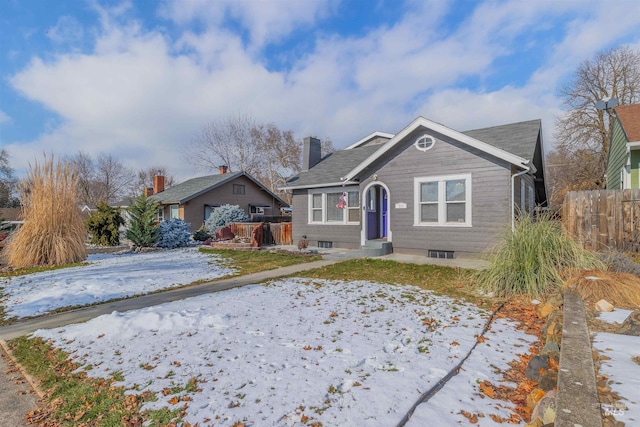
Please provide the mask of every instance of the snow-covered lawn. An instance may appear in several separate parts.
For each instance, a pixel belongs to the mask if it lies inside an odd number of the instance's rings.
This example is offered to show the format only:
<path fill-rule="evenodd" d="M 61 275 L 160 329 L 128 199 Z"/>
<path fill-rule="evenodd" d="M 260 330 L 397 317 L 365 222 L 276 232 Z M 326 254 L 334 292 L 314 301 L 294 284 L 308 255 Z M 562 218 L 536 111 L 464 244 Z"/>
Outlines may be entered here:
<path fill-rule="evenodd" d="M 63 307 L 91 304 L 102 301 L 147 293 L 188 284 L 200 280 L 210 280 L 234 273 L 234 269 L 221 266 L 217 257 L 199 252 L 196 248 L 171 250 L 133 254 L 111 255 L 90 255 L 88 259 L 89 265 L 49 271 L 4 279 L 0 279 L 0 286 L 4 287 L 4 305 L 7 317 L 24 317 L 41 315 Z"/>
<path fill-rule="evenodd" d="M 229 426 L 241 420 L 247 426 L 295 426 L 321 422 L 323 426 L 391 426 L 397 424 L 420 395 L 441 379 L 471 349 L 488 318 L 488 313 L 475 306 L 408 286 L 394 286 L 362 281 L 339 281 L 293 278 L 221 292 L 125 313 L 115 312 L 84 323 L 53 330 L 40 330 L 34 335 L 53 340 L 54 346 L 68 352 L 92 377 L 107 377 L 119 371 L 125 379 L 121 384 L 136 393 L 148 390 L 158 393 L 159 401 L 145 404 L 145 408 L 188 406 L 186 420 L 193 424 Z M 487 416 L 481 419 L 482 425 L 492 425 L 491 413 L 508 417 L 507 403 L 480 399 L 477 381 L 487 379 L 497 383 L 501 377 L 498 371 L 519 353 L 525 353 L 532 338 L 517 330 L 512 323 L 500 318 L 465 367 L 434 399 L 416 412 L 414 425 L 465 425 L 469 422 L 460 414 L 460 410 L 475 411 L 480 407 Z M 169 389 L 185 385 L 196 377 L 200 391 L 173 395 Z"/>
<path fill-rule="evenodd" d="M 640 425 L 640 365 L 632 359 L 640 357 L 640 337 L 608 333 L 596 333 L 593 342 L 593 347 L 609 359 L 601 362 L 599 373 L 608 377 L 611 382 L 610 388 L 620 396 L 621 400 L 603 408 L 603 410 L 611 412 L 617 421 L 624 422 L 626 426 Z M 610 323 L 622 323 L 632 311 L 617 309 L 612 312 L 599 314 L 599 318 Z"/>

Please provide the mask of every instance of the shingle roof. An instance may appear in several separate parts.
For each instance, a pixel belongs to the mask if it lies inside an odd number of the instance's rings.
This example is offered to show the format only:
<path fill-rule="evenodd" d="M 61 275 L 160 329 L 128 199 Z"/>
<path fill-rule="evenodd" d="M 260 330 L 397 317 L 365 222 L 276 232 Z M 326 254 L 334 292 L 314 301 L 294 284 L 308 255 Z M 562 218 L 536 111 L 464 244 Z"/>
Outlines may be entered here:
<path fill-rule="evenodd" d="M 532 161 L 534 156 L 537 140 L 541 127 L 541 119 L 527 121 L 462 132 L 462 133 L 528 160 Z"/>
<path fill-rule="evenodd" d="M 153 195 L 148 198 L 155 201 L 161 204 L 178 204 L 183 203 L 217 187 L 244 174 L 241 172 L 233 173 L 213 175 L 199 177 L 188 180 L 169 188 L 162 192 Z"/>
<path fill-rule="evenodd" d="M 367 146 L 338 151 L 325 156 L 322 161 L 309 170 L 300 173 L 287 181 L 287 186 L 301 186 L 314 185 L 320 183 L 335 183 L 339 185 L 343 176 L 354 168 L 368 157 L 379 149 L 380 145 Z"/>
<path fill-rule="evenodd" d="M 619 119 L 630 142 L 640 142 L 640 104 L 635 104 L 631 105 L 619 106 L 614 109 Z"/>
<path fill-rule="evenodd" d="M 541 119 L 521 122 L 462 132 L 466 136 L 485 143 L 505 152 L 530 162 L 533 162 L 541 126 Z M 372 155 L 385 147 L 380 145 L 366 146 L 334 152 L 308 171 L 302 172 L 288 181 L 285 187 L 315 187 L 325 184 L 341 184 L 341 178 L 353 171 Z M 383 155 L 382 152 L 376 155 Z"/>

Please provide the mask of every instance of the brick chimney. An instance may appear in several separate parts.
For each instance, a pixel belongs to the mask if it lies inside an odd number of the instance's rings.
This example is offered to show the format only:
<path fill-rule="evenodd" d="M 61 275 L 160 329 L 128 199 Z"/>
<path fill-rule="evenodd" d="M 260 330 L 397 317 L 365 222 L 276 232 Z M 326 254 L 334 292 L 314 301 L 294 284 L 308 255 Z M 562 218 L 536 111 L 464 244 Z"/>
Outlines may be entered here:
<path fill-rule="evenodd" d="M 219 167 L 219 174 L 226 174 L 228 170 L 228 166 L 226 165 L 222 165 L 220 166 Z"/>
<path fill-rule="evenodd" d="M 144 189 L 144 193 L 145 197 L 148 197 L 154 194 L 154 191 L 152 187 L 148 187 Z"/>
<path fill-rule="evenodd" d="M 302 170 L 306 171 L 310 169 L 320 162 L 321 158 L 321 143 L 318 138 L 310 137 L 305 137 L 303 147 L 303 155 Z"/>
<path fill-rule="evenodd" d="M 155 177 L 154 175 L 154 184 L 153 188 L 154 194 L 156 194 L 164 191 L 164 176 L 160 175 L 156 175 Z"/>

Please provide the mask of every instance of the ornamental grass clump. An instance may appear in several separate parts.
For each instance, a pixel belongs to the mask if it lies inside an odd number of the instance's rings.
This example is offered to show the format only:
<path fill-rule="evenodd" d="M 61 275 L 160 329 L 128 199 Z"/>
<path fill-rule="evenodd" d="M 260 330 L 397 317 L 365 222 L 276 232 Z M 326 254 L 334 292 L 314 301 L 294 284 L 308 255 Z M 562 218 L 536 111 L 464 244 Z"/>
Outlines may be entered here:
<path fill-rule="evenodd" d="M 492 255 L 490 266 L 476 273 L 473 278 L 477 288 L 482 291 L 503 297 L 522 295 L 533 297 L 542 296 L 560 288 L 565 278 L 575 271 L 582 269 L 606 269 L 606 265 L 594 255 L 584 249 L 565 232 L 560 223 L 546 215 L 542 215 L 535 220 L 526 215 L 518 220 L 513 231 L 509 230 Z"/>
<path fill-rule="evenodd" d="M 86 259 L 85 241 L 87 237 L 86 227 L 77 203 L 77 176 L 71 164 L 67 162 L 55 161 L 52 155 L 50 159 L 45 156 L 43 165 L 37 162 L 32 166 L 25 180 L 20 187 L 22 206 L 21 214 L 24 224 L 10 239 L 4 251 L 5 262 L 13 268 L 22 268 L 36 266 L 52 266 L 78 262 Z"/>

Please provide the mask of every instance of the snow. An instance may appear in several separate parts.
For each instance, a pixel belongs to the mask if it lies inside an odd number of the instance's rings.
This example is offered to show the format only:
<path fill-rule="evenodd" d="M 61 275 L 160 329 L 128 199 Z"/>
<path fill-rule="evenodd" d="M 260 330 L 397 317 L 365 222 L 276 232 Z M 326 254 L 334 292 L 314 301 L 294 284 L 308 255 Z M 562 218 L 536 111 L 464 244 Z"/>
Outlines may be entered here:
<path fill-rule="evenodd" d="M 626 319 L 634 310 L 628 310 L 615 308 L 612 312 L 600 312 L 597 318 L 608 323 L 623 323 Z"/>
<path fill-rule="evenodd" d="M 472 353 L 463 366 L 459 374 L 455 376 L 436 394 L 426 403 L 419 405 L 407 425 L 408 427 L 435 426 L 444 426 L 453 424 L 452 420 L 463 425 L 469 424 L 468 420 L 461 414 L 462 410 L 478 415 L 478 426 L 490 426 L 505 425 L 492 420 L 491 413 L 507 420 L 515 410 L 514 403 L 489 399 L 480 391 L 478 383 L 487 380 L 494 384 L 516 388 L 516 384 L 505 383 L 502 379 L 502 372 L 509 368 L 508 363 L 515 358 L 515 353 L 523 354 L 528 353 L 530 345 L 536 338 L 516 330 L 514 324 L 504 319 L 496 319 L 485 336 L 485 341 L 480 343 Z M 461 390 L 467 391 L 462 394 Z"/>
<path fill-rule="evenodd" d="M 640 357 L 640 337 L 608 333 L 596 333 L 593 342 L 593 348 L 611 359 L 601 361 L 599 373 L 608 377 L 611 382 L 610 388 L 620 396 L 621 400 L 609 406 L 603 406 L 604 411 L 610 411 L 617 421 L 624 422 L 626 426 L 640 425 L 640 365 L 632 360 L 635 357 Z"/>
<path fill-rule="evenodd" d="M 49 271 L 4 279 L 4 304 L 7 318 L 35 316 L 45 314 L 62 307 L 91 304 L 116 298 L 138 295 L 188 284 L 201 280 L 210 280 L 231 274 L 236 270 L 220 265 L 220 258 L 199 252 L 196 248 L 116 255 L 101 254 L 91 255 L 87 258 L 88 265 Z"/>
<path fill-rule="evenodd" d="M 121 384 L 135 394 L 147 390 L 157 393 L 159 401 L 146 403 L 144 409 L 175 408 L 169 401 L 176 395 L 163 395 L 162 389 L 185 385 L 195 377 L 201 390 L 194 393 L 180 392 L 178 396 L 189 395 L 186 421 L 203 425 L 230 425 L 240 420 L 248 426 L 294 426 L 319 421 L 325 426 L 340 425 L 376 426 L 397 424 L 421 394 L 435 384 L 467 354 L 487 320 L 489 314 L 476 306 L 413 287 L 388 285 L 365 281 L 347 281 L 289 278 L 188 299 L 124 313 L 114 312 L 84 323 L 51 330 L 39 330 L 34 335 L 52 340 L 54 346 L 67 352 L 91 377 L 107 377 L 119 371 L 125 379 Z M 508 403 L 479 398 L 476 381 L 480 379 L 500 380 L 499 372 L 519 352 L 526 352 L 531 338 L 515 328 L 513 323 L 499 319 L 457 376 L 427 404 L 417 410 L 411 425 L 456 425 L 463 421 L 458 408 L 482 411 L 486 414 L 494 413 L 508 417 Z"/>

